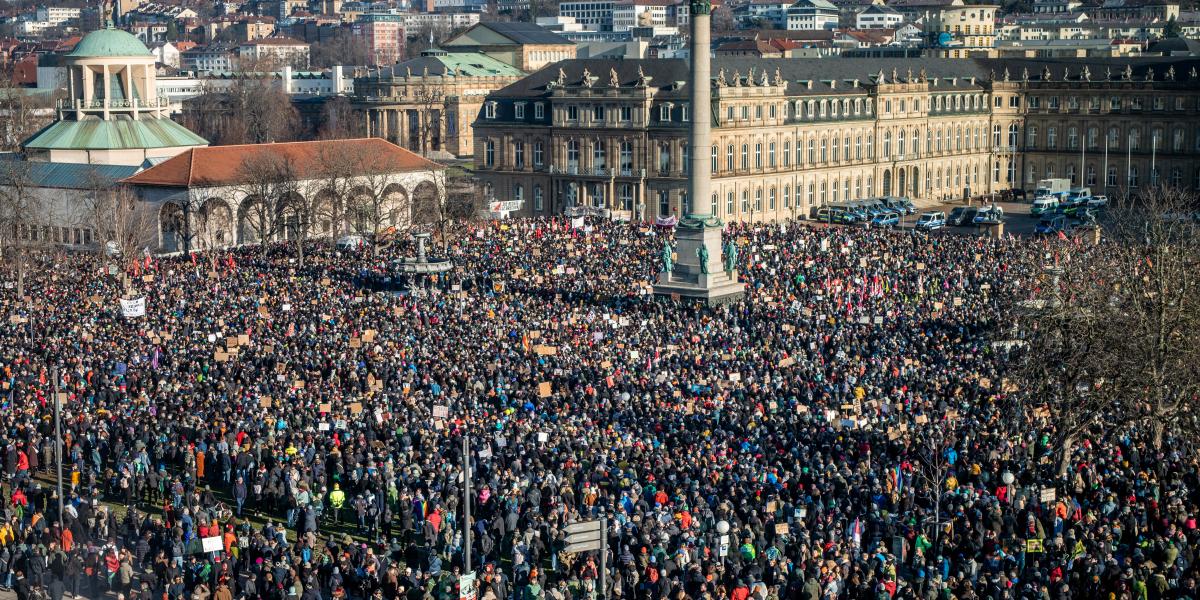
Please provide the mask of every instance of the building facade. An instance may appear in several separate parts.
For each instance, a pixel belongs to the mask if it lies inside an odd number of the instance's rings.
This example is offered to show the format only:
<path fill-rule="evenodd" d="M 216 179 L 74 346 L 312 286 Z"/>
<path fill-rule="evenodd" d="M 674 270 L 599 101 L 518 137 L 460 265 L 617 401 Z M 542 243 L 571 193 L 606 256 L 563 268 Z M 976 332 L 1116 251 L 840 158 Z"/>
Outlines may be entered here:
<path fill-rule="evenodd" d="M 1049 67 L 1024 86 L 1026 103 L 1023 147 L 1024 158 L 1023 187 L 1032 188 L 1038 178 L 1067 177 L 1077 184 L 1111 191 L 1163 184 L 1200 190 L 1200 96 L 1200 78 L 1196 71 L 1199 60 L 1169 61 L 1137 68 L 1130 67 L 1086 65 L 1087 71 L 1070 65 Z"/>
<path fill-rule="evenodd" d="M 399 64 L 370 71 L 355 79 L 352 99 L 354 110 L 362 116 L 363 130 L 368 135 L 384 138 L 406 149 L 425 155 L 437 155 L 455 157 L 470 157 L 474 155 L 472 125 L 480 111 L 487 94 L 520 80 L 526 73 L 481 53 L 455 53 L 431 49 L 420 57 Z"/>
<path fill-rule="evenodd" d="M 826 203 L 884 195 L 901 195 L 928 201 L 978 197 L 1031 186 L 1028 164 L 1042 177 L 1048 164 L 1062 176 L 1079 152 L 1025 145 L 1031 127 L 1045 136 L 1042 118 L 1068 119 L 1066 111 L 1040 113 L 1027 105 L 1043 86 L 1056 91 L 1055 75 L 1065 68 L 1053 61 L 856 59 L 805 61 L 719 57 L 714 60 L 712 213 L 728 221 L 759 221 L 808 216 L 813 208 Z M 490 95 L 475 123 L 475 164 L 488 192 L 495 200 L 520 202 L 522 215 L 558 214 L 570 207 L 588 206 L 638 220 L 680 215 L 686 189 L 688 107 L 683 60 L 632 61 L 578 60 L 561 63 Z M 1128 85 L 1148 86 L 1143 104 L 1152 113 L 1154 90 L 1179 87 L 1179 93 L 1160 102 L 1177 112 L 1163 110 L 1160 142 L 1195 153 L 1200 143 L 1197 96 L 1200 78 L 1182 75 L 1186 61 L 1176 60 L 1175 80 L 1166 80 L 1166 62 L 1154 81 L 1145 81 L 1147 66 L 1136 66 Z M 1178 173 L 1181 182 L 1195 187 L 1200 165 L 1186 163 L 1182 153 L 1158 165 L 1160 175 Z M 1133 162 L 1150 157 L 1148 129 L 1143 125 Z M 1115 78 L 1093 86 L 1109 99 L 1124 84 Z M 1122 104 L 1122 118 L 1128 122 L 1143 116 Z M 1042 66 L 1053 65 L 1049 79 L 1042 80 Z M 1104 69 L 1092 64 L 1093 79 Z M 1168 127 L 1166 117 L 1180 123 Z"/>
<path fill-rule="evenodd" d="M 272 144 L 222 146 L 193 149 L 122 180 L 159 215 L 158 251 L 166 252 L 217 248 L 241 244 L 294 239 L 298 236 L 331 238 L 350 233 L 369 235 L 390 227 L 426 222 L 440 214 L 445 198 L 445 174 L 442 166 L 379 139 L 350 139 Z M 271 165 L 288 163 L 291 177 L 285 180 L 269 174 Z"/>

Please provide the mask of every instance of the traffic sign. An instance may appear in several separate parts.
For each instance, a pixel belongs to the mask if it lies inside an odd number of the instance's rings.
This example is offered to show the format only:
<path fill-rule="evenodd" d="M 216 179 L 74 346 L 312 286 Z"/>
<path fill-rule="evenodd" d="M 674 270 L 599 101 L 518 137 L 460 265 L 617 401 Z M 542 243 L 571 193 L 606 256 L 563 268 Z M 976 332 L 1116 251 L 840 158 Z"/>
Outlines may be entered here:
<path fill-rule="evenodd" d="M 589 551 L 601 549 L 604 538 L 603 526 L 601 520 L 581 522 L 569 524 L 565 528 L 567 546 L 564 551 L 573 553 Z"/>
<path fill-rule="evenodd" d="M 564 530 L 567 535 L 572 535 L 578 533 L 590 532 L 592 533 L 601 531 L 601 522 L 597 519 L 592 521 L 588 521 L 572 523 L 565 526 Z"/>

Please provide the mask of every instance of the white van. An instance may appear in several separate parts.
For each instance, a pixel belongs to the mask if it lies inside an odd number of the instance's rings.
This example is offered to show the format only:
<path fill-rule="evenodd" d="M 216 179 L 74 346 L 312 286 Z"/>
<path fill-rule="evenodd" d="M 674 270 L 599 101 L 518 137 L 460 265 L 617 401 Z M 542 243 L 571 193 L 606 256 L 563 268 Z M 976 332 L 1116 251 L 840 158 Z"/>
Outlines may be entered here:
<path fill-rule="evenodd" d="M 944 212 L 938 211 L 929 211 L 921 214 L 915 224 L 915 229 L 928 230 L 940 229 L 946 225 L 946 216 Z"/>
<path fill-rule="evenodd" d="M 1035 216 L 1054 211 L 1060 206 L 1059 198 L 1055 196 L 1043 196 L 1034 199 L 1030 210 L 1030 214 Z"/>

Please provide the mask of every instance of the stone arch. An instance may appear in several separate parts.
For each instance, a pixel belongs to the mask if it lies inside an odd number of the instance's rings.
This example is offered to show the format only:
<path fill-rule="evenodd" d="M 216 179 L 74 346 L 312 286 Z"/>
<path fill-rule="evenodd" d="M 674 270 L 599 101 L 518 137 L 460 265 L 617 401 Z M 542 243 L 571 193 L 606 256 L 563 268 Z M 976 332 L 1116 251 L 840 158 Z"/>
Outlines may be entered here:
<path fill-rule="evenodd" d="M 313 216 L 306 206 L 307 200 L 297 192 L 292 192 L 285 197 L 279 199 L 276 211 L 279 216 L 278 231 L 279 237 L 284 240 L 294 240 L 307 237 L 307 231 L 312 225 L 311 221 Z"/>
<path fill-rule="evenodd" d="M 241 202 L 238 208 L 237 224 L 238 244 L 250 244 L 270 241 L 274 238 L 279 221 L 278 206 L 274 203 L 257 196 L 247 196 Z"/>
<path fill-rule="evenodd" d="M 312 208 L 311 223 L 309 229 L 309 235 L 316 237 L 334 237 L 341 233 L 342 227 L 343 203 L 336 193 L 328 188 L 316 192 L 313 197 L 311 208 Z"/>
<path fill-rule="evenodd" d="M 441 217 L 441 204 L 437 186 L 429 181 L 423 181 L 414 188 L 411 202 L 412 208 L 411 212 L 413 224 L 423 224 L 435 222 Z"/>
<path fill-rule="evenodd" d="M 897 171 L 897 191 L 898 195 L 904 195 L 906 188 L 906 168 L 898 168 Z"/>
<path fill-rule="evenodd" d="M 920 185 L 919 167 L 912 167 L 911 180 L 911 197 L 915 198 L 919 198 L 923 196 L 921 192 Z"/>
<path fill-rule="evenodd" d="M 159 222 L 160 234 L 159 247 L 166 252 L 175 252 L 183 249 L 186 235 L 186 217 L 182 207 L 176 202 L 164 202 L 159 211 Z"/>
<path fill-rule="evenodd" d="M 402 227 L 411 224 L 413 213 L 410 193 L 404 187 L 398 184 L 391 184 L 384 189 L 384 213 L 382 221 L 385 227 L 390 226 Z"/>
<path fill-rule="evenodd" d="M 891 196 L 891 173 L 889 169 L 884 169 L 882 176 L 882 195 L 887 196 Z"/>
<path fill-rule="evenodd" d="M 372 190 L 365 186 L 360 185 L 353 188 L 348 192 L 343 215 L 343 219 L 346 231 L 356 234 L 366 234 L 373 233 L 373 210 L 376 203 Z"/>
<path fill-rule="evenodd" d="M 221 197 L 212 197 L 204 200 L 200 205 L 195 216 L 196 230 L 196 242 L 202 248 L 209 249 L 227 246 L 235 243 L 232 229 L 233 223 L 233 212 L 228 202 Z"/>

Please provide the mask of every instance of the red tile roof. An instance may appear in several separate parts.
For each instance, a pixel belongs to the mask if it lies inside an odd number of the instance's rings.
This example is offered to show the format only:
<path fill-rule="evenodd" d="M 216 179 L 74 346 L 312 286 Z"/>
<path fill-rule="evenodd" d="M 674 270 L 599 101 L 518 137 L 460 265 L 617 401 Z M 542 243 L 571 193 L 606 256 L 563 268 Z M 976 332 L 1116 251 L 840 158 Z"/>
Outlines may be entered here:
<path fill-rule="evenodd" d="M 242 166 L 260 157 L 272 156 L 290 160 L 298 179 L 315 179 L 321 177 L 324 156 L 353 156 L 361 166 L 359 172 L 363 174 L 445 169 L 441 165 L 379 138 L 353 139 L 203 147 L 191 149 L 124 180 L 126 184 L 165 187 L 213 187 L 235 185 L 246 182 Z"/>

